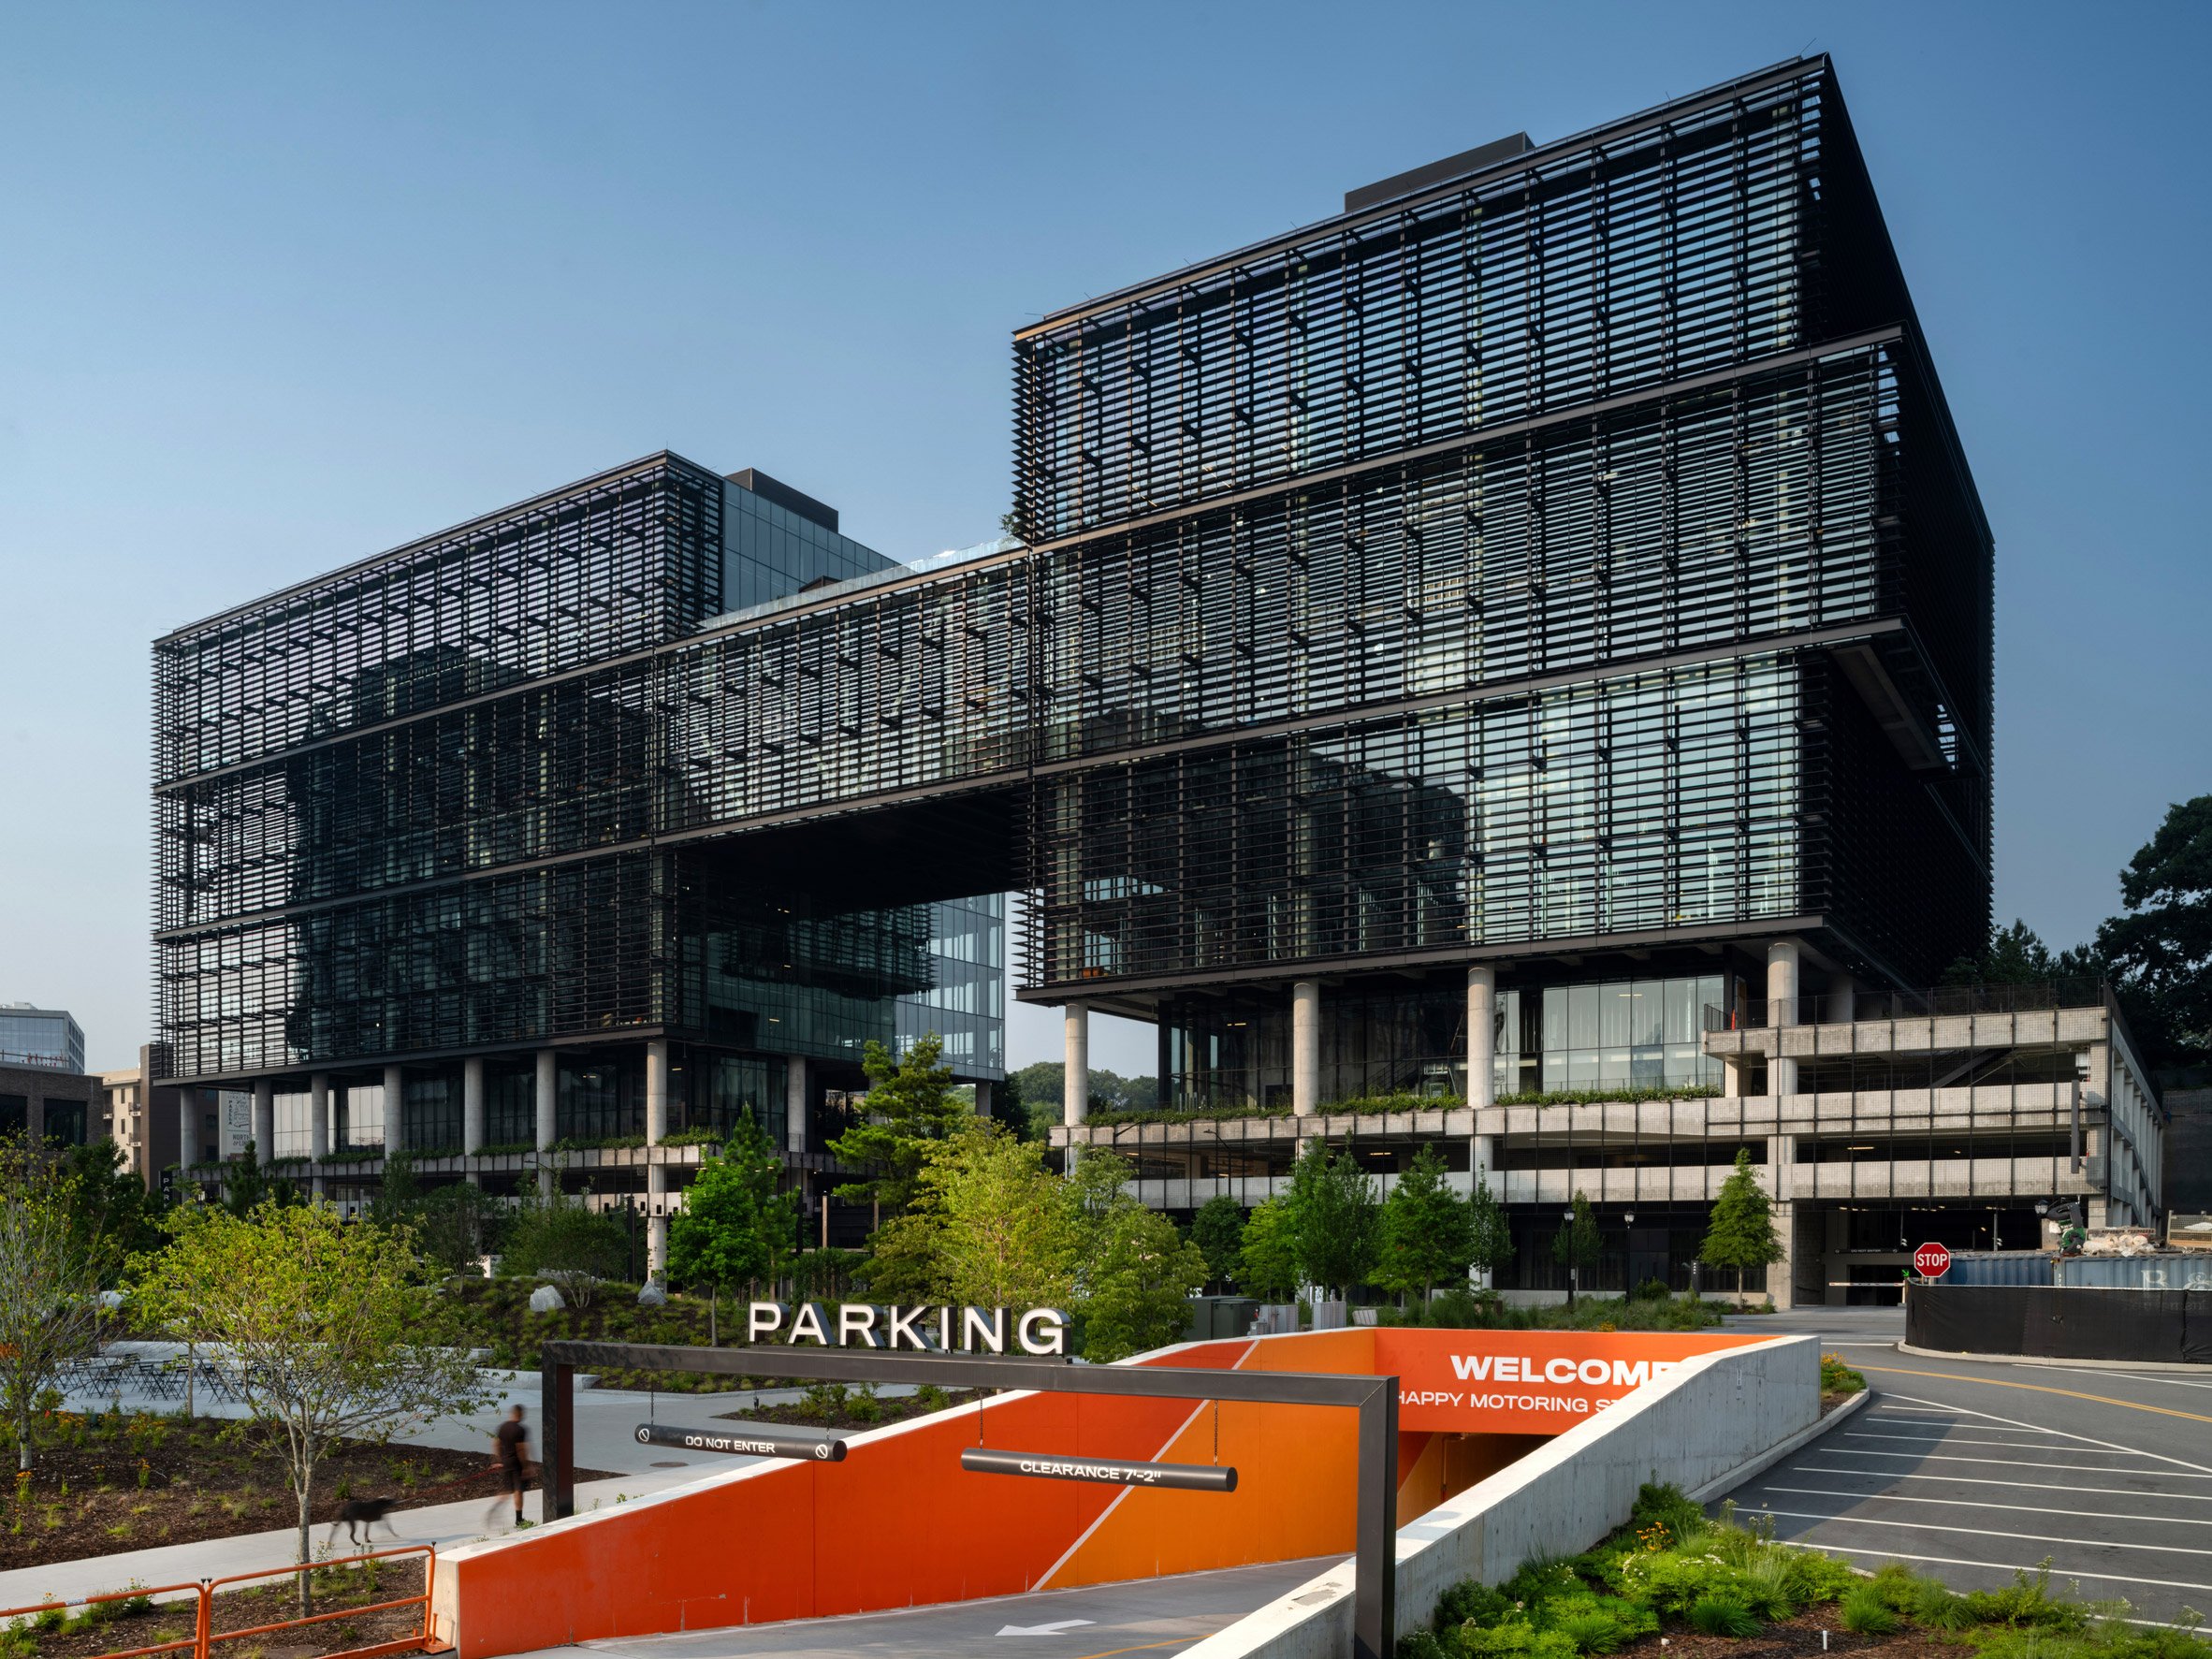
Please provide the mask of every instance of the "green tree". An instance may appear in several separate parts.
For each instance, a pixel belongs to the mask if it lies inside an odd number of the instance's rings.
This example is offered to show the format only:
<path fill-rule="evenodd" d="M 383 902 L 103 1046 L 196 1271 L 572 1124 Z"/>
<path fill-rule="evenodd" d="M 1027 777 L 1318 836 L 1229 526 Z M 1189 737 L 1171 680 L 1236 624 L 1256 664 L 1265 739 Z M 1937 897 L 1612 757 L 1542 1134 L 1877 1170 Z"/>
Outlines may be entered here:
<path fill-rule="evenodd" d="M 1062 1183 L 1075 1229 L 1080 1278 L 1084 1266 L 1097 1262 L 1105 1245 L 1106 1236 L 1116 1215 L 1136 1202 L 1127 1190 L 1135 1171 L 1130 1160 L 1106 1148 L 1085 1148 Z"/>
<path fill-rule="evenodd" d="M 2212 1060 L 2212 793 L 2172 806 L 2150 841 L 2137 851 L 2119 878 L 2126 912 L 2105 922 L 2099 929 L 2096 948 L 2108 968 L 2134 1036 L 2144 1045 L 2146 1062 L 2155 1067 L 2190 1065 Z"/>
<path fill-rule="evenodd" d="M 1010 1077 L 1036 1138 L 1042 1139 L 1050 1128 L 1064 1121 L 1064 1064 L 1058 1061 L 1039 1061 L 1018 1070 Z M 1093 1069 L 1088 1075 L 1088 1102 L 1093 1111 L 1151 1111 L 1158 1103 L 1158 1081 L 1150 1077 L 1123 1077 L 1106 1069 Z"/>
<path fill-rule="evenodd" d="M 1706 1266 L 1736 1270 L 1739 1302 L 1742 1300 L 1743 1272 L 1778 1262 L 1784 1253 L 1774 1230 L 1770 1201 L 1755 1178 L 1749 1149 L 1739 1146 L 1732 1171 L 1715 1200 L 1698 1258 Z"/>
<path fill-rule="evenodd" d="M 226 1168 L 222 1201 L 233 1215 L 245 1216 L 269 1201 L 287 1203 L 304 1201 L 297 1187 L 289 1181 L 269 1176 L 254 1142 L 247 1141 L 241 1156 Z"/>
<path fill-rule="evenodd" d="M 1227 1285 L 1234 1277 L 1241 1253 L 1245 1222 L 1244 1208 L 1226 1194 L 1216 1194 L 1201 1206 L 1193 1217 L 1189 1237 L 1204 1257 L 1207 1266 L 1207 1286 Z"/>
<path fill-rule="evenodd" d="M 104 1285 L 115 1285 L 130 1254 L 157 1246 L 162 1237 L 160 1222 L 164 1205 L 158 1195 L 149 1193 L 143 1180 L 124 1168 L 125 1154 L 112 1140 L 105 1138 L 68 1147 L 48 1166 L 78 1237 L 96 1257 Z"/>
<path fill-rule="evenodd" d="M 1585 1195 L 1579 1189 L 1574 1192 L 1569 1211 L 1553 1240 L 1552 1252 L 1556 1262 L 1569 1270 L 1569 1305 L 1574 1302 L 1578 1275 L 1594 1269 L 1600 1259 L 1601 1245 L 1598 1229 L 1593 1207 Z"/>
<path fill-rule="evenodd" d="M 1471 1265 L 1486 1270 L 1492 1274 L 1513 1262 L 1517 1253 L 1506 1212 L 1487 1184 L 1487 1171 L 1478 1169 L 1468 1206 Z"/>
<path fill-rule="evenodd" d="M 473 1411 L 488 1403 L 469 1348 L 458 1336 L 405 1236 L 367 1220 L 348 1224 L 327 1203 L 281 1206 L 271 1201 L 241 1219 L 216 1206 L 185 1206 L 172 1214 L 168 1247 L 136 1260 L 136 1297 L 152 1322 L 189 1341 L 222 1348 L 234 1361 L 250 1415 L 280 1434 L 297 1503 L 298 1563 L 312 1561 L 310 1528 L 315 1474 L 322 1461 L 345 1438 L 383 1442 L 419 1424 Z M 309 1611 L 310 1574 L 298 1576 L 298 1609 Z"/>
<path fill-rule="evenodd" d="M 1133 1201 L 1114 1213 L 1107 1228 L 1104 1247 L 1090 1274 L 1088 1294 L 1080 1302 L 1085 1358 L 1103 1364 L 1171 1343 L 1179 1338 L 1189 1321 L 1188 1295 L 1207 1277 L 1206 1260 L 1197 1246 L 1181 1238 L 1166 1217 Z"/>
<path fill-rule="evenodd" d="M 968 1098 L 954 1092 L 952 1070 L 941 1063 L 942 1041 L 933 1032 L 918 1039 L 905 1055 L 895 1060 L 881 1044 L 871 1040 L 864 1050 L 863 1067 L 872 1085 L 865 1100 L 865 1118 L 828 1144 L 828 1150 L 845 1166 L 871 1171 L 870 1178 L 838 1186 L 836 1196 L 849 1202 L 873 1202 L 894 1216 L 913 1201 L 917 1180 L 930 1149 L 976 1120 Z"/>
<path fill-rule="evenodd" d="M 1244 1227 L 1235 1275 L 1239 1290 L 1264 1302 L 1280 1303 L 1295 1301 L 1302 1284 L 1297 1250 L 1288 1210 L 1281 1199 L 1270 1199 L 1252 1209 Z"/>
<path fill-rule="evenodd" d="M 1984 951 L 1977 956 L 1962 957 L 1951 965 L 1943 977 L 1945 984 L 2015 985 L 2046 983 L 2055 980 L 2095 975 L 2103 971 L 2093 948 L 2078 947 L 2054 953 L 2024 921 L 2016 920 L 2007 927 L 1993 927 Z"/>
<path fill-rule="evenodd" d="M 456 1181 L 433 1186 L 425 1193 L 415 1215 L 415 1249 L 449 1273 L 473 1273 L 482 1259 L 490 1250 L 507 1218 L 500 1201 L 469 1181 Z M 281 1201 L 299 1201 L 286 1187 Z"/>
<path fill-rule="evenodd" d="M 387 1230 L 406 1230 L 412 1235 L 418 1223 L 424 1196 L 414 1171 L 414 1160 L 404 1151 L 386 1158 L 380 1186 L 369 1207 L 368 1217 Z"/>
<path fill-rule="evenodd" d="M 1371 1277 L 1380 1288 L 1403 1294 L 1419 1289 L 1425 1303 L 1439 1280 L 1464 1280 L 1474 1257 L 1474 1238 L 1468 1206 L 1450 1190 L 1444 1163 L 1433 1145 L 1424 1145 L 1399 1177 L 1381 1210 L 1376 1264 Z"/>
<path fill-rule="evenodd" d="M 795 1249 L 798 1215 L 797 1195 L 778 1190 L 783 1164 L 749 1113 L 739 1114 L 719 1156 L 704 1160 L 685 1196 L 685 1205 L 669 1220 L 669 1277 L 687 1285 L 740 1286 L 776 1277 Z"/>
<path fill-rule="evenodd" d="M 0 1408 L 5 1408 L 16 1436 L 19 1471 L 31 1468 L 31 1424 L 39 1396 L 56 1386 L 63 1368 L 97 1350 L 102 1337 L 103 1309 L 98 1296 L 113 1259 L 112 1240 L 88 1224 L 78 1207 L 77 1178 L 12 1141 L 0 1142 Z"/>
<path fill-rule="evenodd" d="M 1341 1294 L 1365 1280 L 1375 1266 L 1379 1230 L 1379 1212 L 1375 1184 L 1349 1151 L 1337 1153 L 1317 1138 L 1293 1168 L 1289 1191 L 1285 1196 L 1299 1270 L 1305 1282 Z"/>
<path fill-rule="evenodd" d="M 512 1213 L 498 1266 L 501 1276 L 543 1277 L 555 1284 L 577 1306 L 589 1305 L 596 1281 L 618 1279 L 630 1268 L 630 1236 L 623 1224 L 610 1215 L 592 1210 L 580 1199 L 556 1191 L 543 1194 L 523 1193 Z"/>
<path fill-rule="evenodd" d="M 1079 1230 L 1071 1189 L 1043 1165 L 1043 1148 L 997 1124 L 979 1122 L 930 1149 L 916 1183 L 915 1198 L 906 1212 L 879 1230 L 866 1276 L 870 1294 L 896 1301 L 938 1301 L 1022 1309 L 1065 1303 L 1071 1296 Z"/>
<path fill-rule="evenodd" d="M 933 1158 L 924 1175 L 928 1204 L 941 1228 L 942 1290 L 946 1301 L 989 1307 L 1026 1308 L 1063 1305 L 1072 1294 L 1078 1231 L 1065 1183 L 1044 1166 L 1042 1147 L 993 1125 L 969 1128 Z"/>

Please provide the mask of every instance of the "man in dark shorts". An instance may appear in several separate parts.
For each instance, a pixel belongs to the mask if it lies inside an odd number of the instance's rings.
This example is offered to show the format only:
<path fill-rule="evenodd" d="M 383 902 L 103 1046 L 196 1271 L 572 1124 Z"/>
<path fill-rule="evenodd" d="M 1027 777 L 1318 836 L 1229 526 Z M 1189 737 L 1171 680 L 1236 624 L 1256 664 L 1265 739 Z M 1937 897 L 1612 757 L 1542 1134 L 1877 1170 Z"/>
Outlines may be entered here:
<path fill-rule="evenodd" d="M 507 1419 L 500 1424 L 494 1434 L 497 1463 L 503 1484 L 502 1496 L 512 1494 L 515 1524 L 518 1527 L 524 1524 L 523 1494 L 527 1478 L 533 1466 L 529 1455 L 529 1431 L 524 1422 L 524 1406 L 517 1404 L 511 1407 Z M 500 1507 L 501 1498 L 496 1497 L 486 1519 L 488 1525 Z"/>

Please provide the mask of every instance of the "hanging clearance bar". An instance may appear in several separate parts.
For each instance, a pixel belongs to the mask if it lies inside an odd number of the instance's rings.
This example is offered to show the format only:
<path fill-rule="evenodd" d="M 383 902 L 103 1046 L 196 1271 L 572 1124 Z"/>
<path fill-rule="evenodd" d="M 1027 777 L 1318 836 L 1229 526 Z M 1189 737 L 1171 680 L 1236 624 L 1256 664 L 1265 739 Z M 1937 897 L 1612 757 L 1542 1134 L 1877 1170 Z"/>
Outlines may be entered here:
<path fill-rule="evenodd" d="M 653 1423 L 638 1424 L 634 1435 L 639 1444 L 736 1455 L 822 1462 L 842 1462 L 848 1453 L 846 1441 L 810 1430 L 777 1424 L 744 1422 L 728 1429 L 700 1429 Z"/>
<path fill-rule="evenodd" d="M 970 1472 L 1128 1486 L 1228 1492 L 1236 1491 L 1237 1472 L 1234 1467 L 1123 1462 L 981 1448 L 965 1448 L 960 1454 L 960 1467 Z"/>

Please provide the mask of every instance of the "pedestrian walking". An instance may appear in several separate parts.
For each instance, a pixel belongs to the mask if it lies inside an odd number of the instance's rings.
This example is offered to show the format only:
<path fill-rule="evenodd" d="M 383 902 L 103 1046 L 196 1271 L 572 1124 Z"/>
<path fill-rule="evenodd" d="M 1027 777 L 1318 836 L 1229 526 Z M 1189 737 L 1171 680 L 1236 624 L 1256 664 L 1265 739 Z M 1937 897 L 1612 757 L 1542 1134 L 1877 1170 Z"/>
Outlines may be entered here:
<path fill-rule="evenodd" d="M 502 1494 L 496 1497 L 487 1516 L 487 1525 L 495 1518 L 502 1497 L 512 1495 L 515 1526 L 524 1526 L 523 1494 L 530 1478 L 538 1471 L 529 1453 L 530 1437 L 522 1404 L 511 1405 L 507 1419 L 500 1424 L 494 1434 L 496 1464 L 502 1479 Z"/>

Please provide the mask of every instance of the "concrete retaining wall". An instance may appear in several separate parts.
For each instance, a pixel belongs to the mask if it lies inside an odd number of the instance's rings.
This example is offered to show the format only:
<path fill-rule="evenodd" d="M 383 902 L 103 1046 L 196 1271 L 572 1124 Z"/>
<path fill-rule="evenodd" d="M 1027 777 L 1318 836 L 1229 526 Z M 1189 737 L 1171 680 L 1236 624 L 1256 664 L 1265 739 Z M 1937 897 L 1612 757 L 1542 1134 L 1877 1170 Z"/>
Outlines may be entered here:
<path fill-rule="evenodd" d="M 1688 1492 L 1724 1481 L 1819 1420 L 1819 1343 L 1810 1336 L 1785 1337 L 1694 1359 L 1400 1530 L 1397 1541 L 1397 1630 L 1403 1633 L 1425 1626 L 1445 1589 L 1465 1578 L 1500 1582 L 1532 1556 L 1579 1553 L 1627 1521 L 1638 1489 L 1645 1482 L 1668 1482 Z M 1352 1648 L 1352 1564 L 1348 1561 L 1186 1651 L 1185 1659 L 1344 1659 Z"/>

